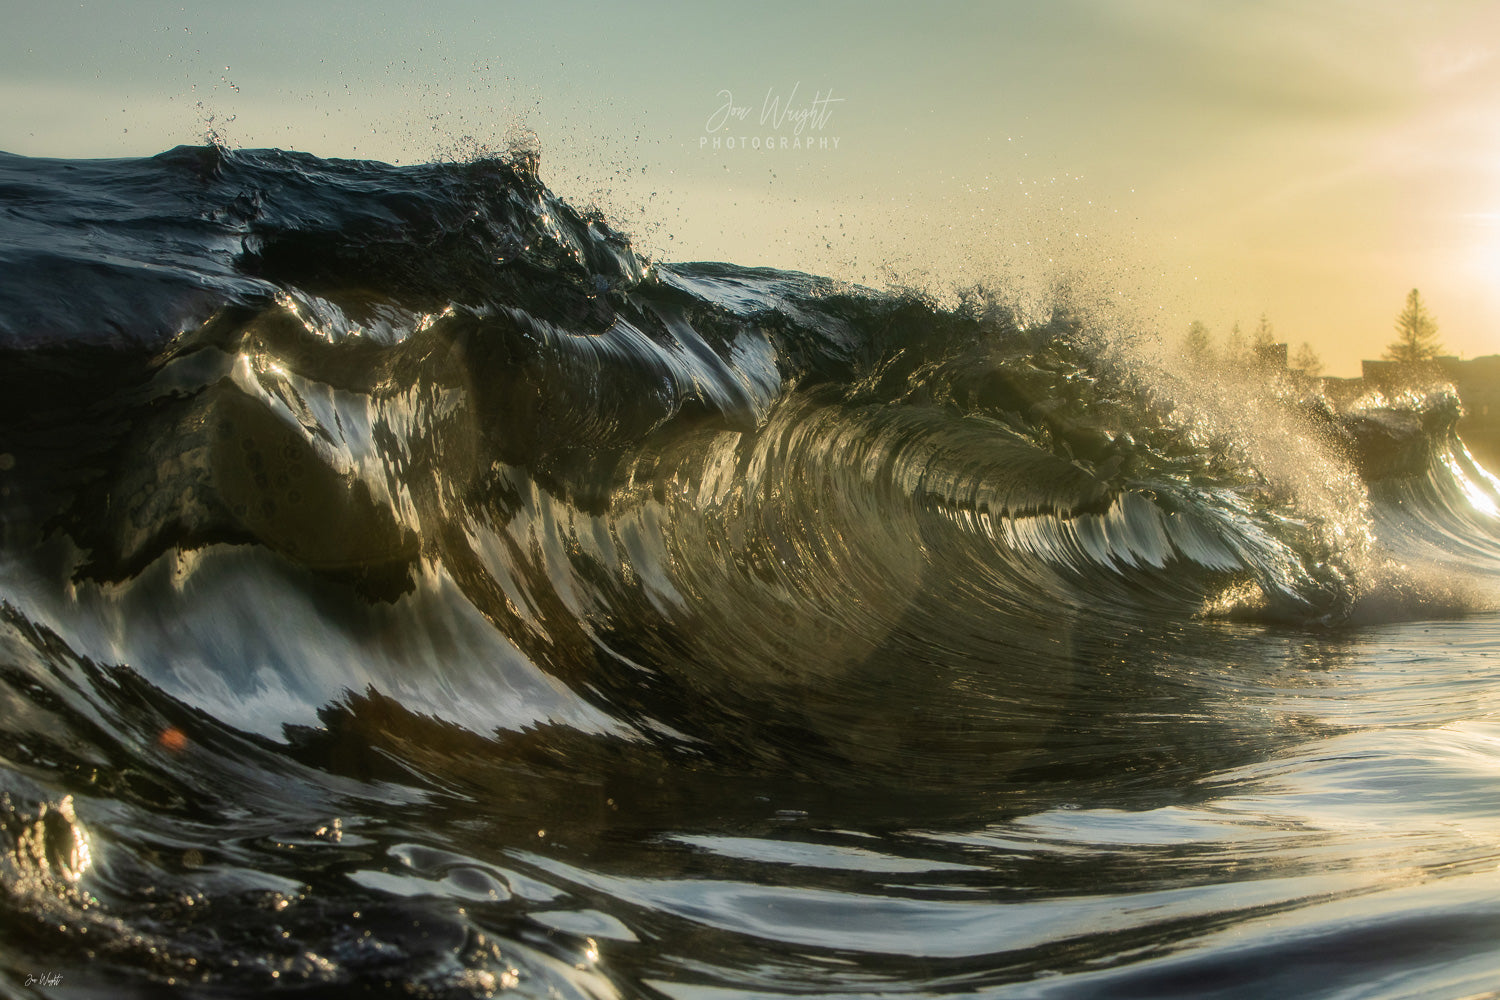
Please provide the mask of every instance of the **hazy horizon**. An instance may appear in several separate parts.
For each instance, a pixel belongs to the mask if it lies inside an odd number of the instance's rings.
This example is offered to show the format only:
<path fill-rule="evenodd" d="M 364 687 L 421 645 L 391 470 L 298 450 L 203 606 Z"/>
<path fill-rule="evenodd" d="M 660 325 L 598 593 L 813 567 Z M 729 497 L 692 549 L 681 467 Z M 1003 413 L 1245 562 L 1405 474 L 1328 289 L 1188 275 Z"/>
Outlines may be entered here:
<path fill-rule="evenodd" d="M 1227 4 L 1156 2 L 1108 5 L 902 7 L 765 5 L 748 12 L 662 3 L 639 7 L 445 5 L 440 8 L 269 5 L 186 11 L 168 4 L 83 4 L 65 11 L 9 3 L 0 148 L 26 156 L 144 156 L 215 133 L 232 146 L 273 146 L 406 163 L 501 148 L 519 132 L 536 135 L 545 180 L 575 204 L 595 203 L 657 259 L 723 259 L 816 272 L 856 282 L 917 284 L 939 291 L 983 282 L 1043 302 L 1061 285 L 1083 301 L 1113 303 L 1172 341 L 1198 318 L 1221 340 L 1237 320 L 1247 337 L 1264 313 L 1281 341 L 1313 344 L 1330 374 L 1351 374 L 1386 346 L 1409 288 L 1420 287 L 1449 353 L 1471 357 L 1500 351 L 1500 64 L 1488 39 L 1500 38 L 1500 8 L 1479 5 Z"/>

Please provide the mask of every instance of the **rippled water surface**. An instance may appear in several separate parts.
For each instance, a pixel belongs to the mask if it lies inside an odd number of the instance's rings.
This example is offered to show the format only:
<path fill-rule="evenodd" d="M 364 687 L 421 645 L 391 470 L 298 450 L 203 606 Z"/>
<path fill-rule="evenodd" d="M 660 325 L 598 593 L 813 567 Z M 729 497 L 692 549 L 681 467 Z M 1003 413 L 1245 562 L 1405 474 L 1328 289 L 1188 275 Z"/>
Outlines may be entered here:
<path fill-rule="evenodd" d="M 608 223 L 557 201 L 524 161 L 399 168 L 280 152 L 180 149 L 139 161 L 0 161 L 0 829 L 0 990 L 13 996 L 493 996 L 1480 997 L 1500 991 L 1500 486 L 1453 434 L 1461 402 L 1443 385 L 1338 402 L 1283 374 L 1205 372 L 1152 357 L 1106 319 L 1068 311 L 1028 322 L 990 298 L 955 309 L 778 271 L 641 261 Z"/>

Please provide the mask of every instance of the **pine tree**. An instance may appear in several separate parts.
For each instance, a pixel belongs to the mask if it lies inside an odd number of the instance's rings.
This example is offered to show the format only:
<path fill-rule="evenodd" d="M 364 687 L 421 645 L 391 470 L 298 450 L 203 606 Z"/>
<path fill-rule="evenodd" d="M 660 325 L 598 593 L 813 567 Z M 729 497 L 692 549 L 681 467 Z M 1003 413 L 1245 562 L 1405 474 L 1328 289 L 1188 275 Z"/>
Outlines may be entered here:
<path fill-rule="evenodd" d="M 1260 318 L 1251 340 L 1250 362 L 1259 367 L 1266 368 L 1286 367 L 1285 344 L 1278 345 L 1275 339 L 1272 326 L 1267 315 L 1263 313 Z"/>
<path fill-rule="evenodd" d="M 1319 356 L 1308 342 L 1304 341 L 1297 350 L 1291 362 L 1291 367 L 1304 373 L 1310 377 L 1317 378 L 1322 374 L 1323 364 Z"/>
<path fill-rule="evenodd" d="M 1224 346 L 1224 360 L 1231 364 L 1239 364 L 1247 360 L 1248 348 L 1239 322 L 1237 321 L 1233 324 Z"/>
<path fill-rule="evenodd" d="M 1264 355 L 1271 350 L 1275 342 L 1272 326 L 1267 315 L 1263 312 L 1252 338 L 1252 349 L 1258 357 Z"/>
<path fill-rule="evenodd" d="M 1383 356 L 1385 360 L 1408 365 L 1417 365 L 1435 360 L 1441 354 L 1442 346 L 1437 337 L 1437 325 L 1425 308 L 1418 290 L 1414 288 L 1408 294 L 1405 307 L 1399 315 L 1395 324 L 1396 338 L 1387 348 Z"/>
<path fill-rule="evenodd" d="M 1198 320 L 1193 320 L 1184 338 L 1182 347 L 1184 355 L 1192 362 L 1196 364 L 1202 364 L 1207 362 L 1211 356 L 1212 348 L 1210 333 L 1206 325 Z"/>

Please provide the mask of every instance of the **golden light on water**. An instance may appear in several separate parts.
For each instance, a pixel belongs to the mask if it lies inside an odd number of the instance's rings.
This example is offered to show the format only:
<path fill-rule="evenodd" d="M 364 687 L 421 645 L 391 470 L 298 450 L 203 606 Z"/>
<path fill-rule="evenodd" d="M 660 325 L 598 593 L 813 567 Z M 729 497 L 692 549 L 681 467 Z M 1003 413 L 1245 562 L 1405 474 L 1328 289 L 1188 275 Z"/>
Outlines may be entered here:
<path fill-rule="evenodd" d="M 56 891 L 59 886 L 75 885 L 93 865 L 92 849 L 88 832 L 76 816 L 72 795 L 62 797 L 56 804 L 39 803 L 34 820 L 28 821 L 18 832 L 12 863 L 15 867 L 16 889 L 37 892 Z"/>

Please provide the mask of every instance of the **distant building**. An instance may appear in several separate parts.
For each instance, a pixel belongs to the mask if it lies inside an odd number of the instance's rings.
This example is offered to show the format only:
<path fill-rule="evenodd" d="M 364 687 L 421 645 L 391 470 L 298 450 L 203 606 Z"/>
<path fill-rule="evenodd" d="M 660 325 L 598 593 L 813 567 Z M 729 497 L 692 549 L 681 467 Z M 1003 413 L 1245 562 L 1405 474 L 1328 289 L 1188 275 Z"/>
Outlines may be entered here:
<path fill-rule="evenodd" d="M 1387 388 L 1399 384 L 1402 380 L 1403 366 L 1396 362 L 1377 360 L 1362 360 L 1361 365 L 1361 376 L 1364 383 L 1372 387 Z"/>
<path fill-rule="evenodd" d="M 1459 423 L 1459 433 L 1475 455 L 1491 472 L 1500 473 L 1500 355 L 1491 355 L 1466 361 L 1450 358 L 1440 358 L 1437 365 L 1453 383 L 1465 408 L 1465 415 Z"/>
<path fill-rule="evenodd" d="M 1437 358 L 1432 367 L 1436 374 L 1453 384 L 1466 412 L 1458 426 L 1458 432 L 1472 451 L 1490 471 L 1500 473 L 1500 355 L 1491 355 L 1469 360 L 1446 356 Z M 1388 389 L 1401 383 L 1407 373 L 1401 364 L 1392 362 L 1367 360 L 1362 362 L 1362 381 L 1369 386 Z"/>
<path fill-rule="evenodd" d="M 1273 343 L 1253 347 L 1258 363 L 1266 367 L 1277 370 L 1286 370 L 1288 366 L 1288 343 Z"/>

